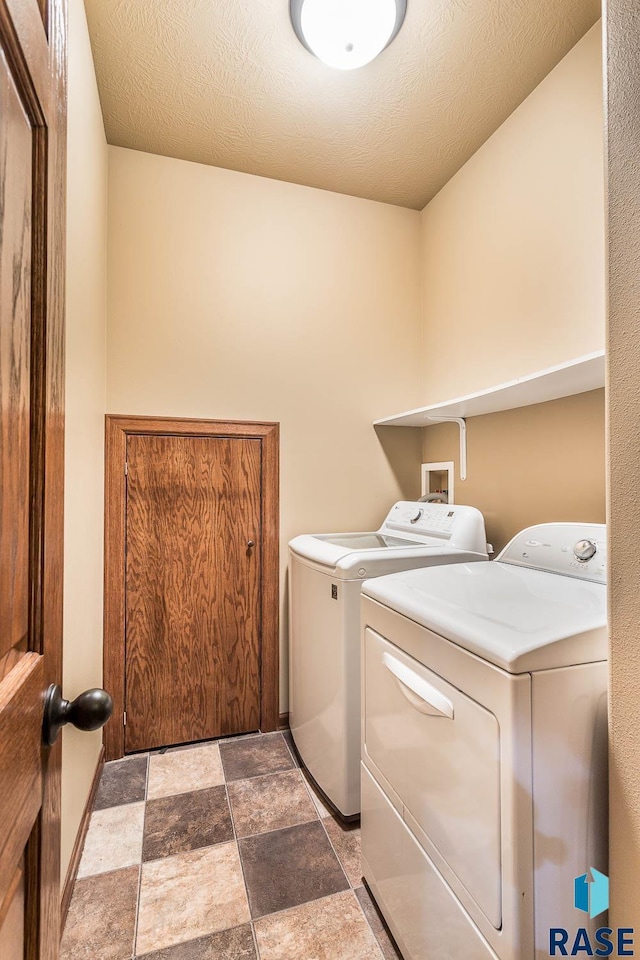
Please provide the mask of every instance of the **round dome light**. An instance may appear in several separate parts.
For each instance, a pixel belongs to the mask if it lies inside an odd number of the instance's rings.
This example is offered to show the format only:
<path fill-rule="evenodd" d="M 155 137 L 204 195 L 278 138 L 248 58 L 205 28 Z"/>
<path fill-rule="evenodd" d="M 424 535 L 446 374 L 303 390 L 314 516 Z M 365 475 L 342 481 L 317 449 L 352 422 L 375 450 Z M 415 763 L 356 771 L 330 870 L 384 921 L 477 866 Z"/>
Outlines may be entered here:
<path fill-rule="evenodd" d="M 406 0 L 290 0 L 290 13 L 295 32 L 304 46 L 326 64 L 336 69 L 349 70 L 358 68 L 372 61 L 396 36 L 402 24 L 406 11 Z"/>

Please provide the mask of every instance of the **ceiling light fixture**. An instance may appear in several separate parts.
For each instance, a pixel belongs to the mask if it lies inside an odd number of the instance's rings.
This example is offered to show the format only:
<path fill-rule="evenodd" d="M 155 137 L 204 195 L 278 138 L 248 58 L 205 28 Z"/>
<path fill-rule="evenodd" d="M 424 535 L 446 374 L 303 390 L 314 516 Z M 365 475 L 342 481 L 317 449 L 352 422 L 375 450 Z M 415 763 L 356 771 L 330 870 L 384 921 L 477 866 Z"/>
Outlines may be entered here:
<path fill-rule="evenodd" d="M 356 69 L 370 62 L 390 44 L 400 30 L 405 17 L 407 0 L 290 0 L 290 14 L 294 30 L 302 44 L 312 53 L 329 66 L 343 70 Z"/>

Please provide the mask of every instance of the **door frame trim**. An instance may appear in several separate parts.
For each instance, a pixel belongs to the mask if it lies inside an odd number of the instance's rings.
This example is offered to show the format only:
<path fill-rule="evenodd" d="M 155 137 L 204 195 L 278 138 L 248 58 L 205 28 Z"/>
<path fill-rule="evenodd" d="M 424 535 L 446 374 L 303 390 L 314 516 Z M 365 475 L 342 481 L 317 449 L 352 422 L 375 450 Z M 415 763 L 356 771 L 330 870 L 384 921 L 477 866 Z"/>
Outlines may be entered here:
<path fill-rule="evenodd" d="M 272 422 L 220 421 L 216 420 L 127 416 L 107 414 L 105 418 L 105 546 L 104 595 L 104 686 L 111 693 L 114 703 L 113 719 L 103 728 L 106 761 L 124 757 L 125 639 L 125 539 L 126 493 L 125 470 L 127 436 L 132 435 L 164 435 L 260 439 L 262 444 L 262 487 L 261 510 L 262 544 L 260 678 L 261 730 L 265 732 L 278 730 L 279 719 L 279 423 Z"/>

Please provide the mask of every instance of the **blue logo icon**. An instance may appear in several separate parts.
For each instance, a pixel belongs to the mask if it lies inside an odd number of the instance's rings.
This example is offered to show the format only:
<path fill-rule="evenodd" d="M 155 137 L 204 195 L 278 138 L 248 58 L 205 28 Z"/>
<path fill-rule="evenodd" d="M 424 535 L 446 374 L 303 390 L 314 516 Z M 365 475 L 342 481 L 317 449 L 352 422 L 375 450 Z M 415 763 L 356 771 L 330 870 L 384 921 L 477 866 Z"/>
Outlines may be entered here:
<path fill-rule="evenodd" d="M 574 879 L 574 904 L 577 909 L 588 914 L 592 919 L 608 909 L 609 903 L 609 878 L 591 866 L 590 871 L 592 879 L 588 879 L 588 873 Z"/>
<path fill-rule="evenodd" d="M 594 931 L 580 926 L 574 933 L 564 928 L 549 928 L 549 957 L 577 957 L 584 954 L 590 957 L 632 957 L 636 955 L 634 951 L 634 929 L 630 927 L 613 928 L 601 926 Z M 607 910 L 609 905 L 609 878 L 592 867 L 588 872 L 574 879 L 574 904 L 576 909 L 588 914 L 592 919 Z"/>

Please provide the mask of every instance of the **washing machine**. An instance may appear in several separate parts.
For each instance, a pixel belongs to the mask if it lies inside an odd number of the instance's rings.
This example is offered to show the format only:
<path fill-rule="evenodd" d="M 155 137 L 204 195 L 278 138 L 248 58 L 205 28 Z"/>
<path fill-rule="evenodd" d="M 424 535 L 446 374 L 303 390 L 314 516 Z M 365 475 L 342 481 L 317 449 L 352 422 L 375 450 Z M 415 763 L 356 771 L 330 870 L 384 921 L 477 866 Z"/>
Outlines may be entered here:
<path fill-rule="evenodd" d="M 406 960 L 497 960 L 549 960 L 551 928 L 588 929 L 603 925 L 604 915 L 593 919 L 574 908 L 574 883 L 596 879 L 589 869 L 607 874 L 607 725 L 606 532 L 601 524 L 556 523 L 530 527 L 516 536 L 495 561 L 412 571 L 365 582 L 362 600 L 362 851 L 364 876 Z"/>
<path fill-rule="evenodd" d="M 360 814 L 360 590 L 363 579 L 440 563 L 488 560 L 484 521 L 481 512 L 470 506 L 401 501 L 394 504 L 378 531 L 298 536 L 290 542 L 290 608 L 289 721 L 295 745 L 309 773 L 331 804 L 345 819 Z"/>

